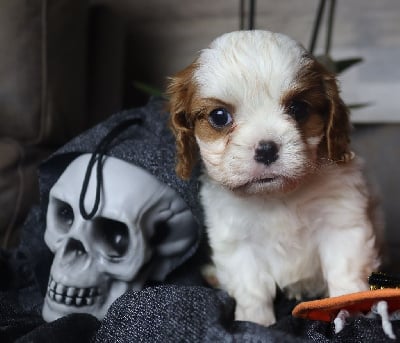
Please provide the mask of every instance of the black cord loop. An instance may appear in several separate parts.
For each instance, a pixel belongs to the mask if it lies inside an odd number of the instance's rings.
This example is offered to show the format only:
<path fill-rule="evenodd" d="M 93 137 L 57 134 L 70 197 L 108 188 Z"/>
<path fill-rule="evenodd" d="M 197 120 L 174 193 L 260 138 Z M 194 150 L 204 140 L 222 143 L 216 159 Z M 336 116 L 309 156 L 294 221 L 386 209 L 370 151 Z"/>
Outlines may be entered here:
<path fill-rule="evenodd" d="M 92 154 L 87 167 L 79 199 L 79 207 L 81 215 L 85 220 L 89 220 L 93 218 L 97 211 L 100 203 L 101 189 L 103 181 L 103 172 L 102 168 L 104 157 L 110 145 L 114 139 L 124 131 L 133 125 L 139 125 L 143 122 L 141 118 L 134 118 L 123 121 L 113 128 L 100 142 Z M 91 211 L 87 212 L 84 206 L 84 200 L 86 196 L 92 170 L 97 161 L 96 172 L 96 188 L 95 201 Z"/>

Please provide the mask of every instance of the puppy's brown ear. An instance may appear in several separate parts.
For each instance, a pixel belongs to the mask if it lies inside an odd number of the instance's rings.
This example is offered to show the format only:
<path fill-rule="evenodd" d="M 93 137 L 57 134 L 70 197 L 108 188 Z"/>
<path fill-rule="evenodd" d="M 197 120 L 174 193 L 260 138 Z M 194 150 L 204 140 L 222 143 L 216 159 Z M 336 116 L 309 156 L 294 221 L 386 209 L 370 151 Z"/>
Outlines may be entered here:
<path fill-rule="evenodd" d="M 350 146 L 350 128 L 351 128 L 348 109 L 340 97 L 335 75 L 326 72 L 324 76 L 324 81 L 326 93 L 329 100 L 329 113 L 327 118 L 325 131 L 327 154 L 329 159 L 336 162 L 345 162 L 351 157 Z"/>
<path fill-rule="evenodd" d="M 186 179 L 190 177 L 193 168 L 198 158 L 198 149 L 194 134 L 194 115 L 191 111 L 192 100 L 196 92 L 196 87 L 193 79 L 193 75 L 195 68 L 195 62 L 188 67 L 169 79 L 167 90 L 167 95 L 169 99 L 170 125 L 172 130 L 175 135 L 176 139 L 177 159 L 176 172 L 179 177 Z"/>

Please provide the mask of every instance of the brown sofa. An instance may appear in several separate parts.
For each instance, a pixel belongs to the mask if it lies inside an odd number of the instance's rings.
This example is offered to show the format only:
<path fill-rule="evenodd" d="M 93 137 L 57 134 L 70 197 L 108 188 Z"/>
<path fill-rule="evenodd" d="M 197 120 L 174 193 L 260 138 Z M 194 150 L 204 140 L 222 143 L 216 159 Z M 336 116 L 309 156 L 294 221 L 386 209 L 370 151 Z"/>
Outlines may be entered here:
<path fill-rule="evenodd" d="M 123 38 L 122 25 L 115 21 L 110 11 L 91 4 L 89 0 L 7 0 L 0 3 L 0 165 L 0 246 L 4 248 L 17 245 L 18 239 L 18 232 L 31 206 L 38 202 L 37 165 L 53 151 L 84 130 L 122 108 L 122 100 L 124 96 L 122 85 L 123 76 L 121 66 L 124 57 L 121 52 Z"/>
<path fill-rule="evenodd" d="M 86 50 L 87 2 L 80 0 L 32 1 L 13 0 L 2 2 L 0 6 L 0 44 L 2 52 L 0 56 L 0 206 L 0 233 L 2 247 L 13 245 L 17 242 L 18 229 L 31 205 L 38 200 L 36 169 L 38 163 L 56 147 L 62 144 L 85 128 L 88 124 L 86 104 Z"/>

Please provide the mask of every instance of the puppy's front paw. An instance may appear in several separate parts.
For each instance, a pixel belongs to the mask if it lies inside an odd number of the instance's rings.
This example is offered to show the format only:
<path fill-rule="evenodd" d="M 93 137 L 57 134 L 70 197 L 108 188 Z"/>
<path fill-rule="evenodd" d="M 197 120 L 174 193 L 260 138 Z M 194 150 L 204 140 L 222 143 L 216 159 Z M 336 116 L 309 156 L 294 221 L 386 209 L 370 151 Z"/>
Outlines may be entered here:
<path fill-rule="evenodd" d="M 272 306 L 264 305 L 247 306 L 243 306 L 237 305 L 235 313 L 235 319 L 242 321 L 249 321 L 257 323 L 265 326 L 269 326 L 275 323 L 276 321 L 275 315 Z"/>

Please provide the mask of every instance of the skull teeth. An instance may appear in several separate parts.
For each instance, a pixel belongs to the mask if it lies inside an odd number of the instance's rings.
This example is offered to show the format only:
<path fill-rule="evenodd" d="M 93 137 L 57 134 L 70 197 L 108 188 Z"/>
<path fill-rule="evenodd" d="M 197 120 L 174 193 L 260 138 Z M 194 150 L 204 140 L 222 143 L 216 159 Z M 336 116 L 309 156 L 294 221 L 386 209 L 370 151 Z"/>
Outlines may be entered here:
<path fill-rule="evenodd" d="M 89 306 L 94 304 L 97 296 L 99 296 L 99 291 L 97 287 L 82 288 L 65 286 L 63 284 L 56 282 L 51 276 L 48 285 L 47 296 L 52 300 L 58 303 L 70 306 L 75 306 L 79 307 L 84 306 Z"/>

